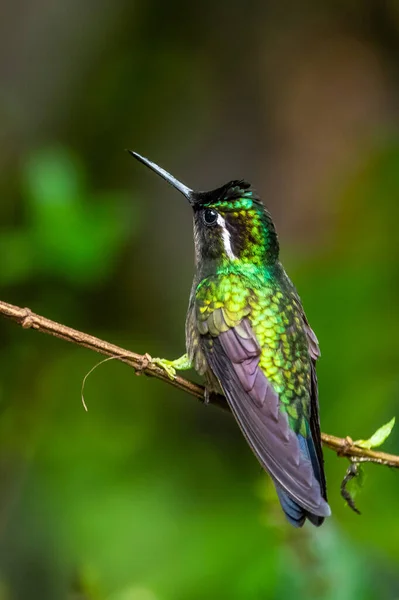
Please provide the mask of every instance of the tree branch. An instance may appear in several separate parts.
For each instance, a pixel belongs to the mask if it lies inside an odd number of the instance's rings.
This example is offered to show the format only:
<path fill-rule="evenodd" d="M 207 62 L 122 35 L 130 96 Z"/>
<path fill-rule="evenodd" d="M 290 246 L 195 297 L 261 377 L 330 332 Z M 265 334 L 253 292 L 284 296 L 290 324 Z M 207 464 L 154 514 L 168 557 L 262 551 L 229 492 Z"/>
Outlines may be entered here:
<path fill-rule="evenodd" d="M 149 355 L 141 355 L 124 349 L 115 345 L 33 313 L 29 308 L 22 308 L 0 301 L 0 314 L 11 319 L 26 329 L 30 328 L 56 337 L 84 347 L 104 355 L 117 358 L 134 368 L 137 374 L 142 374 L 159 379 L 172 386 L 186 392 L 200 400 L 204 400 L 204 387 L 179 376 L 171 380 L 163 369 L 152 362 Z M 362 448 L 355 445 L 350 437 L 340 438 L 329 434 L 321 433 L 323 445 L 335 451 L 338 456 L 344 456 L 355 462 L 371 462 L 392 467 L 399 468 L 399 456 Z M 210 403 L 229 411 L 225 398 L 217 394 L 210 394 Z"/>

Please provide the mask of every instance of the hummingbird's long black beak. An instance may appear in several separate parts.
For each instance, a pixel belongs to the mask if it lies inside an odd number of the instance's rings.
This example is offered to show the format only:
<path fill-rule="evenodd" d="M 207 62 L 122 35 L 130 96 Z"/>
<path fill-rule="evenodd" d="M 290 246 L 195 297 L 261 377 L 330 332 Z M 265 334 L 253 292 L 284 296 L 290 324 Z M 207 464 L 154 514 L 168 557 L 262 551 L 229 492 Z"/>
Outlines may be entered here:
<path fill-rule="evenodd" d="M 155 172 L 186 197 L 191 205 L 193 202 L 194 194 L 193 190 L 192 190 L 179 181 L 169 173 L 165 170 L 151 161 L 137 153 L 133 151 L 129 150 L 127 151 L 135 158 Z"/>

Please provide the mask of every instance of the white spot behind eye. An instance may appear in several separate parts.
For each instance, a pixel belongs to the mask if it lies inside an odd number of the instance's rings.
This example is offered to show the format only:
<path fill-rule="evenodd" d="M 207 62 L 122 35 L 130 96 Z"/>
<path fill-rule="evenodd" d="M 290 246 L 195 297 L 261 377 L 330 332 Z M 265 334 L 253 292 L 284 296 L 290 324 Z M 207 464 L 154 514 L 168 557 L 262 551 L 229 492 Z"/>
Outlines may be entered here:
<path fill-rule="evenodd" d="M 220 214 L 218 215 L 217 224 L 222 228 L 222 238 L 225 252 L 229 259 L 234 260 L 237 258 L 234 254 L 232 249 L 231 242 L 231 237 L 230 233 L 227 228 L 226 223 L 224 218 Z"/>

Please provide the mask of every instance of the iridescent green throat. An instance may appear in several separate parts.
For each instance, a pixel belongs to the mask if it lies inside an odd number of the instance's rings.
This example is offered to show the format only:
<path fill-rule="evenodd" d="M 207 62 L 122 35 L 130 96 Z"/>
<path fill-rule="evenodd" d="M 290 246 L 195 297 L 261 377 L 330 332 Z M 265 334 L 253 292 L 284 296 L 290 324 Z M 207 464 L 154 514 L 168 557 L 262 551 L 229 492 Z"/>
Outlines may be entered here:
<path fill-rule="evenodd" d="M 256 198 L 243 196 L 235 199 L 225 199 L 210 203 L 205 206 L 215 209 L 220 215 L 215 230 L 210 232 L 209 249 L 210 256 L 214 247 L 214 254 L 213 259 L 219 258 L 219 266 L 225 268 L 233 263 L 249 264 L 258 267 L 263 267 L 274 264 L 278 260 L 279 250 L 278 238 L 270 215 L 261 202 Z M 248 195 L 253 193 L 248 191 Z"/>

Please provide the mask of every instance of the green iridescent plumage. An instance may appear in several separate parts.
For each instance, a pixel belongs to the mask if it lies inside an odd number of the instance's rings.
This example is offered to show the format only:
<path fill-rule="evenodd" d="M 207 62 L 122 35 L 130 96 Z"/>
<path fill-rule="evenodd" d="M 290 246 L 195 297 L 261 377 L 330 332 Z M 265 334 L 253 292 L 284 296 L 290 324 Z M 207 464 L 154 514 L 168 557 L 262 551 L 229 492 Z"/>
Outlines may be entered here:
<path fill-rule="evenodd" d="M 302 325 L 301 308 L 296 294 L 292 289 L 281 266 L 265 267 L 250 269 L 236 265 L 230 271 L 226 268 L 219 273 L 202 281 L 197 287 L 196 297 L 198 332 L 203 335 L 209 332 L 213 336 L 239 324 L 244 317 L 248 317 L 261 349 L 260 365 L 276 391 L 279 395 L 283 408 L 289 416 L 291 427 L 306 436 L 310 405 L 309 396 L 311 369 L 307 337 Z"/>
<path fill-rule="evenodd" d="M 135 157 L 154 170 L 185 195 L 194 210 L 194 235 L 196 255 L 196 271 L 191 293 L 186 323 L 187 356 L 175 361 L 155 360 L 164 366 L 173 378 L 175 368 L 187 368 L 191 365 L 205 378 L 207 389 L 223 393 L 245 437 L 259 461 L 272 477 L 283 509 L 289 521 L 296 526 L 301 526 L 306 519 L 319 526 L 330 512 L 327 502 L 319 424 L 317 383 L 315 363 L 319 355 L 317 339 L 308 323 L 296 291 L 279 261 L 279 244 L 271 216 L 245 181 L 233 181 L 211 192 L 194 192 L 148 160 L 134 153 Z"/>

